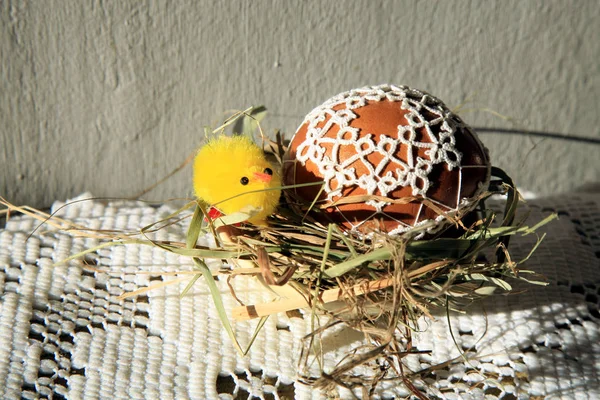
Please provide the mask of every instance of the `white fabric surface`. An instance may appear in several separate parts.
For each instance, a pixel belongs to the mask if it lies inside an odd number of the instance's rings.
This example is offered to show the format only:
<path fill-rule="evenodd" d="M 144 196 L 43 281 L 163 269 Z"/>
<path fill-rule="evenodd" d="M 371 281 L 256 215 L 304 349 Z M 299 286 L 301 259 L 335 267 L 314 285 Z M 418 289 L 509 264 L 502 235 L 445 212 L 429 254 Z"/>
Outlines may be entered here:
<path fill-rule="evenodd" d="M 249 393 L 259 399 L 320 399 L 326 394 L 294 382 L 302 337 L 310 332 L 310 320 L 279 315 L 270 318 L 246 358 L 237 354 L 221 325 L 202 278 L 184 298 L 178 297 L 188 280 L 154 290 L 134 298 L 118 300 L 117 295 L 175 277 L 143 274 L 139 271 L 179 271 L 192 269 L 189 260 L 153 248 L 133 245 L 105 248 L 86 258 L 95 270 L 83 268 L 81 262 L 53 265 L 68 256 L 99 243 L 92 239 L 75 239 L 63 232 L 39 230 L 26 242 L 27 235 L 39 224 L 29 217 L 11 217 L 0 234 L 0 398 L 107 399 L 212 399 L 247 398 Z M 456 399 L 600 398 L 600 195 L 574 194 L 562 197 L 532 200 L 529 205 L 533 222 L 557 210 L 561 219 L 542 229 L 549 234 L 525 267 L 546 275 L 551 283 L 547 288 L 520 284 L 527 292 L 489 298 L 471 307 L 465 315 L 452 314 L 451 325 L 458 342 L 465 351 L 474 345 L 476 350 L 468 353 L 470 364 L 464 362 L 452 340 L 444 314 L 434 315 L 434 321 L 422 319 L 423 332 L 414 335 L 417 348 L 432 353 L 407 359 L 407 368 L 415 371 L 459 357 L 446 367 L 414 383 L 431 398 Z M 174 210 L 168 207 L 154 208 L 130 202 L 104 204 L 86 200 L 64 208 L 59 215 L 89 227 L 103 229 L 136 229 L 160 219 Z M 272 297 L 249 280 L 235 279 L 236 288 L 249 303 L 268 300 Z M 338 341 L 332 334 L 332 349 L 327 368 L 347 353 L 360 337 L 340 334 Z M 532 235 L 511 241 L 511 253 L 515 259 L 524 258 L 537 238 Z M 410 395 L 402 384 L 385 384 L 375 397 L 388 399 Z M 187 221 L 157 232 L 156 238 L 183 240 Z M 248 341 L 257 322 L 235 323 L 236 334 L 243 345 Z M 224 283 L 221 287 L 227 308 L 236 305 Z M 328 395 L 349 398 L 351 393 L 342 390 Z"/>

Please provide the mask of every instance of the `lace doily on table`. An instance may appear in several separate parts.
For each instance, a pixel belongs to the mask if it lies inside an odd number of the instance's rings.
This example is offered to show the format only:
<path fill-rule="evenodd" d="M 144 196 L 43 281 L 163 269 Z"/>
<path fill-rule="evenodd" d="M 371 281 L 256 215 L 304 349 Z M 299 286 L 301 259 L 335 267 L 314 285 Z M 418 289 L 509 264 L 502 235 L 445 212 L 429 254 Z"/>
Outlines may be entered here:
<path fill-rule="evenodd" d="M 323 190 L 329 201 L 338 200 L 344 188 L 357 187 L 363 189 L 366 194 L 386 197 L 399 188 L 408 187 L 412 188 L 412 196 L 420 196 L 429 200 L 451 215 L 461 209 L 468 211 L 469 205 L 474 204 L 461 197 L 463 168 L 471 168 L 489 170 L 489 165 L 472 165 L 461 163 L 463 156 L 456 146 L 455 133 L 470 129 L 438 99 L 424 92 L 404 86 L 381 85 L 351 90 L 335 96 L 311 111 L 305 118 L 300 128 L 306 127 L 306 137 L 296 148 L 296 159 L 303 165 L 310 162 L 317 166 L 320 175 L 324 181 Z M 379 102 L 384 100 L 397 103 L 398 108 L 407 111 L 405 118 L 408 125 L 397 125 L 397 131 L 386 134 L 375 135 L 351 125 L 358 117 L 354 110 L 364 107 L 370 102 Z M 458 187 L 449 204 L 431 198 L 428 194 L 431 184 L 429 176 L 438 164 L 449 171 L 458 170 Z M 386 218 L 395 219 L 383 210 L 389 203 L 379 200 L 370 200 L 365 203 L 375 209 L 372 216 L 358 222 L 344 216 L 344 212 L 335 207 L 338 211 L 355 230 L 370 219 L 384 214 Z M 397 234 L 428 222 L 419 220 L 423 209 L 422 204 L 412 224 L 397 220 L 399 226 L 388 233 Z M 352 156 L 340 158 L 342 148 L 350 148 Z M 469 197 L 475 198 L 488 184 L 483 181 L 479 189 Z M 366 169 L 367 173 L 356 174 L 356 164 Z M 375 153 L 380 160 L 375 164 L 368 158 Z M 406 160 L 400 159 L 399 154 L 401 147 L 406 155 Z M 333 128 L 337 129 L 336 135 L 327 135 Z M 473 140 L 483 149 L 482 145 L 474 135 Z M 444 220 L 444 216 L 437 216 L 436 221 Z M 424 149 L 421 155 L 417 152 Z"/>
<path fill-rule="evenodd" d="M 0 235 L 0 399 L 130 399 L 152 398 L 227 399 L 235 398 L 280 399 L 320 399 L 326 394 L 295 382 L 298 357 L 303 336 L 310 332 L 310 320 L 279 315 L 270 317 L 246 358 L 237 354 L 221 326 L 206 288 L 200 279 L 186 297 L 178 297 L 189 279 L 120 301 L 119 294 L 177 278 L 172 276 L 143 274 L 139 271 L 180 271 L 192 268 L 187 260 L 150 247 L 124 246 L 105 248 L 87 257 L 88 268 L 75 261 L 63 266 L 54 264 L 74 253 L 99 244 L 94 239 L 74 239 L 62 232 L 36 232 L 28 241 L 24 240 L 39 223 L 27 217 L 11 217 Z M 420 371 L 454 359 L 414 382 L 430 398 L 457 399 L 600 398 L 600 196 L 572 195 L 530 202 L 533 222 L 556 210 L 562 218 L 546 227 L 547 237 L 528 262 L 526 267 L 546 275 L 550 281 L 549 287 L 526 286 L 527 292 L 506 296 L 495 296 L 473 306 L 465 315 L 451 315 L 452 332 L 469 362 L 464 362 L 449 333 L 445 315 L 435 315 L 434 321 L 422 319 L 423 332 L 414 336 L 416 348 L 432 352 L 407 359 L 407 370 Z M 107 205 L 89 201 L 65 207 L 60 216 L 97 229 L 137 229 L 172 213 L 171 207 L 153 208 L 132 203 L 114 203 Z M 331 367 L 361 341 L 353 332 L 334 332 L 327 341 L 332 349 L 324 368 Z M 268 300 L 269 296 L 251 281 L 234 279 L 237 290 L 246 300 L 256 302 Z M 374 397 L 390 400 L 411 394 L 399 383 L 384 383 Z M 513 257 L 523 259 L 537 239 L 532 235 L 511 241 Z M 159 239 L 181 240 L 186 228 L 183 222 L 155 233 Z M 236 322 L 235 332 L 242 343 L 248 343 L 257 322 Z M 221 287 L 227 309 L 236 305 L 224 282 Z M 342 390 L 328 395 L 350 398 L 349 392 Z"/>

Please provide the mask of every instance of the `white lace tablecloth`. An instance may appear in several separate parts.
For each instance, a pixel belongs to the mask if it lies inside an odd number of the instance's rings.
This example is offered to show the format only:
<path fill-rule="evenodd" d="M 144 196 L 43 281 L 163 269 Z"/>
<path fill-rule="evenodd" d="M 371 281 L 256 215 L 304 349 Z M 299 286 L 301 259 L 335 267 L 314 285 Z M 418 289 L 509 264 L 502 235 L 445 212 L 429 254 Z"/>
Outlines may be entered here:
<path fill-rule="evenodd" d="M 76 239 L 63 232 L 42 228 L 25 240 L 39 223 L 30 217 L 12 216 L 0 234 L 0 399 L 171 399 L 226 399 L 235 398 L 286 399 L 351 398 L 349 391 L 324 393 L 295 382 L 301 339 L 310 332 L 310 319 L 278 315 L 269 319 L 246 357 L 237 354 L 221 325 L 202 278 L 185 297 L 179 298 L 189 279 L 124 300 L 116 298 L 125 292 L 178 277 L 140 273 L 144 271 L 179 271 L 192 269 L 189 260 L 146 246 L 129 245 L 105 248 L 86 257 L 89 267 L 82 268 L 81 260 L 55 265 L 58 261 L 99 243 L 93 239 Z M 414 383 L 430 398 L 455 399 L 569 399 L 600 398 L 600 195 L 580 194 L 530 201 L 531 221 L 537 221 L 555 211 L 561 218 L 542 229 L 548 236 L 524 267 L 546 275 L 550 283 L 547 287 L 520 285 L 528 291 L 507 296 L 498 295 L 474 305 L 466 314 L 451 314 L 452 329 L 469 362 L 464 362 L 450 335 L 445 313 L 434 315 L 434 320 L 421 319 L 423 331 L 414 336 L 416 348 L 432 352 L 406 359 L 408 370 L 417 371 L 450 360 L 455 360 Z M 155 208 L 131 202 L 108 203 L 85 201 L 61 209 L 60 216 L 95 229 L 138 229 L 168 215 L 174 209 L 167 207 Z M 359 336 L 340 332 L 338 337 L 331 335 L 327 369 L 361 341 Z M 237 292 L 251 303 L 272 298 L 250 280 L 235 279 Z M 535 235 L 512 239 L 510 252 L 515 259 L 526 257 L 536 240 Z M 392 399 L 411 395 L 401 383 L 384 383 L 375 398 Z M 160 230 L 155 236 L 160 239 L 183 240 L 187 221 Z M 251 338 L 256 321 L 235 323 L 236 334 L 243 345 Z M 228 310 L 236 304 L 224 283 L 221 287 Z"/>

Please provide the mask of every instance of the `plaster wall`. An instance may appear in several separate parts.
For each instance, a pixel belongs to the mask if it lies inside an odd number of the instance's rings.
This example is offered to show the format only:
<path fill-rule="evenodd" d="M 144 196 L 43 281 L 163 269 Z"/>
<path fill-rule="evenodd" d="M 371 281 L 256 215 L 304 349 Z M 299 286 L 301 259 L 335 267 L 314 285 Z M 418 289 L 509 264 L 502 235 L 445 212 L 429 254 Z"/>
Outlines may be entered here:
<path fill-rule="evenodd" d="M 482 1 L 385 1 L 381 0 L 295 1 L 271 0 L 241 1 L 0 1 L 0 195 L 16 203 L 42 207 L 88 190 L 97 196 L 132 196 L 176 168 L 200 143 L 204 126 L 220 124 L 228 110 L 263 104 L 270 110 L 263 127 L 270 133 L 277 127 L 291 136 L 307 112 L 334 94 L 356 87 L 382 83 L 404 84 L 430 92 L 444 100 L 452 108 L 470 99 L 461 114 L 471 125 L 545 131 L 600 139 L 600 66 L 600 6 L 596 0 Z M 510 173 L 522 188 L 544 195 L 572 190 L 586 183 L 600 181 L 600 146 L 567 141 L 488 133 L 480 137 L 490 149 L 494 163 Z M 191 195 L 189 167 L 145 197 L 159 199 Z"/>

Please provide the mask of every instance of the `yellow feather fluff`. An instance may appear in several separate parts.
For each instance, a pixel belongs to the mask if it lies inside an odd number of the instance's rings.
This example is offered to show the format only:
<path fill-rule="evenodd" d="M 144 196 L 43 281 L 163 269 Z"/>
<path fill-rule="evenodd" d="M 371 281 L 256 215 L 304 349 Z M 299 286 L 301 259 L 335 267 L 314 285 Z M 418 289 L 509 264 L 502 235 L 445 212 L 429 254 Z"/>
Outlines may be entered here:
<path fill-rule="evenodd" d="M 264 190 L 281 186 L 281 179 L 277 169 L 273 168 L 266 159 L 262 150 L 249 138 L 245 136 L 236 136 L 230 137 L 222 135 L 214 138 L 200 148 L 195 158 L 193 168 L 193 183 L 196 196 L 226 214 L 238 212 L 249 206 L 262 210 L 247 221 L 257 225 L 265 225 L 267 217 L 274 213 L 279 202 L 280 190 Z"/>

